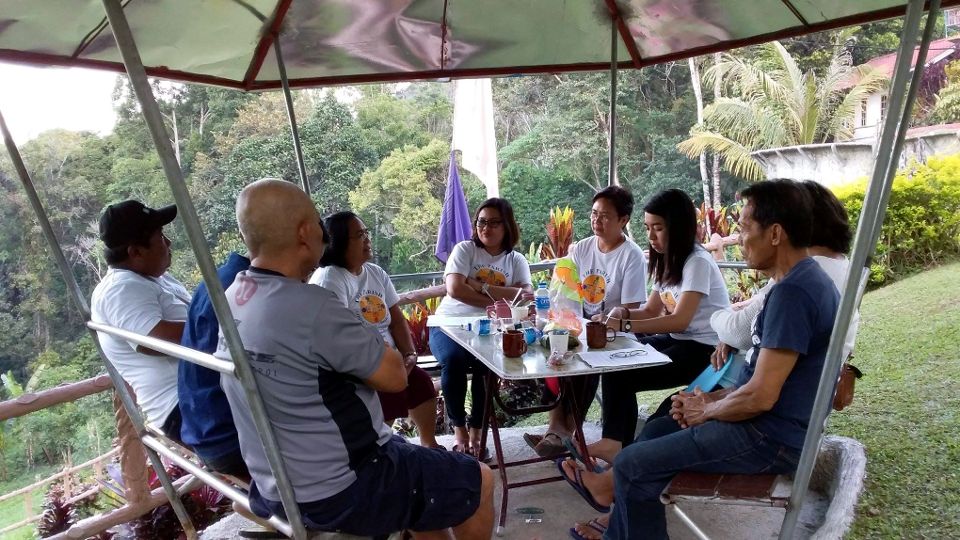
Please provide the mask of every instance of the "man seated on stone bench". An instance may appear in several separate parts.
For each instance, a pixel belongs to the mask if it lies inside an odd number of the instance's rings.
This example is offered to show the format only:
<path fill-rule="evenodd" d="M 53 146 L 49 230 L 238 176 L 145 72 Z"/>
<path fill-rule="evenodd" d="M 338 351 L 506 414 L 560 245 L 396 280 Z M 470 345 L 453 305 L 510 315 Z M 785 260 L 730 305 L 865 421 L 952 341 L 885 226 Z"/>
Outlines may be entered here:
<path fill-rule="evenodd" d="M 635 442 L 619 452 L 612 469 L 601 473 L 586 472 L 571 460 L 561 463 L 568 481 L 598 510 L 615 502 L 604 538 L 667 538 L 665 511 L 659 495 L 677 473 L 684 471 L 711 473 L 777 474 L 793 472 L 797 466 L 839 301 L 839 293 L 828 275 L 806 253 L 811 237 L 811 197 L 797 184 L 788 180 L 759 182 L 741 193 L 746 202 L 740 218 L 742 248 L 747 264 L 778 280 L 757 318 L 746 366 L 735 388 L 706 393 L 697 389 L 692 393 L 682 392 L 673 398 L 672 415 L 649 421 Z"/>
<path fill-rule="evenodd" d="M 318 264 L 325 248 L 320 218 L 309 197 L 292 183 L 267 179 L 246 186 L 237 200 L 237 220 L 251 259 L 251 268 L 238 274 L 226 295 L 252 368 L 305 524 L 311 530 L 336 531 L 363 536 L 379 536 L 408 528 L 418 538 L 449 538 L 451 527 L 456 538 L 490 539 L 493 524 L 492 473 L 486 466 L 467 456 L 413 445 L 396 436 L 385 426 L 376 390 L 395 392 L 406 387 L 406 374 L 400 354 L 386 345 L 377 331 L 364 324 L 328 290 L 304 283 Z M 259 516 L 284 515 L 279 494 L 239 379 L 223 375 L 220 382 L 229 400 L 245 460 L 252 477 L 250 495 L 251 507 Z M 230 358 L 221 332 L 216 357 Z"/>

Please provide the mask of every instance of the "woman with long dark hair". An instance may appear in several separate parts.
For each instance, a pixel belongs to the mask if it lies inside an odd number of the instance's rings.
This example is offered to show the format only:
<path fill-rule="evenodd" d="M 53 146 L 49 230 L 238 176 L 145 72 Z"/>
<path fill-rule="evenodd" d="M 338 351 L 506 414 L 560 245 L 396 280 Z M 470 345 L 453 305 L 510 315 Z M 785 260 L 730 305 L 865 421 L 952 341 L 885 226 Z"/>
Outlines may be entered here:
<path fill-rule="evenodd" d="M 657 193 L 644 207 L 644 222 L 649 242 L 649 274 L 654 284 L 644 306 L 635 310 L 617 306 L 607 314 L 607 324 L 620 331 L 637 333 L 641 340 L 671 358 L 672 362 L 666 365 L 613 373 L 601 377 L 603 396 L 603 438 L 591 446 L 592 454 L 610 462 L 619 450 L 634 439 L 638 413 L 636 393 L 640 391 L 671 388 L 690 383 L 708 365 L 712 353 L 719 342 L 717 335 L 710 326 L 711 313 L 730 306 L 726 286 L 717 264 L 696 239 L 697 226 L 695 208 L 689 196 L 676 188 Z"/>
<path fill-rule="evenodd" d="M 532 292 L 529 265 L 523 255 L 513 249 L 519 241 L 520 233 L 511 204 L 503 198 L 490 198 L 482 203 L 475 213 L 473 238 L 456 244 L 447 261 L 444 276 L 447 293 L 437 310 L 437 315 L 469 315 L 499 299 L 512 300 L 519 291 Z M 489 452 L 480 443 L 485 396 L 484 377 L 488 369 L 469 352 L 451 339 L 438 328 L 431 328 L 429 340 L 431 350 L 441 367 L 441 383 L 447 415 L 455 430 L 456 444 L 453 450 L 471 454 L 482 460 L 487 459 Z M 465 405 L 467 372 L 472 372 L 471 394 L 472 402 L 468 430 Z"/>
<path fill-rule="evenodd" d="M 372 262 L 372 248 L 368 229 L 357 215 L 348 210 L 328 216 L 323 222 L 329 236 L 328 245 L 320 261 L 320 266 L 310 278 L 310 283 L 322 286 L 334 293 L 341 302 L 361 319 L 379 332 L 387 344 L 397 349 L 403 356 L 407 371 L 408 385 L 405 390 L 395 393 L 378 392 L 385 420 L 388 424 L 397 418 L 409 417 L 416 426 L 422 446 L 435 448 L 440 447 L 435 439 L 436 419 L 436 394 L 431 377 L 422 369 L 416 366 L 417 356 L 409 327 L 398 304 L 399 298 L 388 274 L 380 267 Z"/>

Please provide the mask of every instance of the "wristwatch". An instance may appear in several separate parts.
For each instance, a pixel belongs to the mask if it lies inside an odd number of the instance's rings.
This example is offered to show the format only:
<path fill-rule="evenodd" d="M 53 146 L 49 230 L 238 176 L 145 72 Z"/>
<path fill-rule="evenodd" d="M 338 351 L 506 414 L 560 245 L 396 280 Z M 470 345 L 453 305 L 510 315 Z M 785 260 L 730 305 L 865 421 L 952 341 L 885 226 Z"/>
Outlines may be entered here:
<path fill-rule="evenodd" d="M 625 316 L 621 320 L 621 331 L 626 332 L 630 332 L 632 327 L 631 323 L 629 319 L 630 314 L 630 310 L 626 308 L 622 308 Z"/>

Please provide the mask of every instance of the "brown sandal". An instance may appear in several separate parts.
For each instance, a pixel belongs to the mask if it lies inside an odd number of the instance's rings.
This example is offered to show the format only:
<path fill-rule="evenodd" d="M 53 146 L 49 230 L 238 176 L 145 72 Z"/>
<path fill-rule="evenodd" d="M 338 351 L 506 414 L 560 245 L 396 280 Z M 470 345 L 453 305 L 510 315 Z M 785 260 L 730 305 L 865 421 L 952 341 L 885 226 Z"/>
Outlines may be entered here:
<path fill-rule="evenodd" d="M 553 432 L 547 432 L 542 436 L 524 433 L 523 437 L 526 443 L 541 457 L 549 458 L 561 456 L 567 452 L 567 451 L 560 436 Z"/>

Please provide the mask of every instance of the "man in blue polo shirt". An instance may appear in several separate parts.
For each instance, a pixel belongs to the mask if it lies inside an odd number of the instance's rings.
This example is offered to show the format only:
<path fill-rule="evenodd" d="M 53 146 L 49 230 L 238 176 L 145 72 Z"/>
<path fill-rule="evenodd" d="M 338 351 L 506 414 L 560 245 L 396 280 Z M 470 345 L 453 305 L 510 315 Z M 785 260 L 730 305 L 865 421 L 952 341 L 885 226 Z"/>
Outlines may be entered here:
<path fill-rule="evenodd" d="M 210 469 L 248 481 L 250 477 L 247 467 L 242 459 L 237 432 L 227 400 L 220 385 L 220 374 L 214 370 L 186 361 L 180 361 L 178 376 L 178 393 L 183 420 L 180 433 L 182 441 L 193 448 L 195 452 Z M 201 283 L 196 290 L 190 305 L 181 344 L 198 351 L 212 354 L 217 348 L 219 325 L 205 284 Z M 246 257 L 232 252 L 225 263 L 218 270 L 218 277 L 225 289 L 231 285 L 236 275 L 250 266 L 250 260 Z"/>
<path fill-rule="evenodd" d="M 615 503 L 604 539 L 667 538 L 665 511 L 659 495 L 674 476 L 681 471 L 713 473 L 776 474 L 793 472 L 797 468 L 839 302 L 839 294 L 831 279 L 807 254 L 811 236 L 811 202 L 808 193 L 791 180 L 758 182 L 741 193 L 746 202 L 740 218 L 742 248 L 748 267 L 758 269 L 776 280 L 754 325 L 752 343 L 746 365 L 736 387 L 707 393 L 698 389 L 673 396 L 671 414 L 648 422 L 635 442 L 622 450 L 616 457 L 612 471 L 600 474 L 577 470 L 573 462 L 562 463 L 568 481 L 598 507 Z"/>

